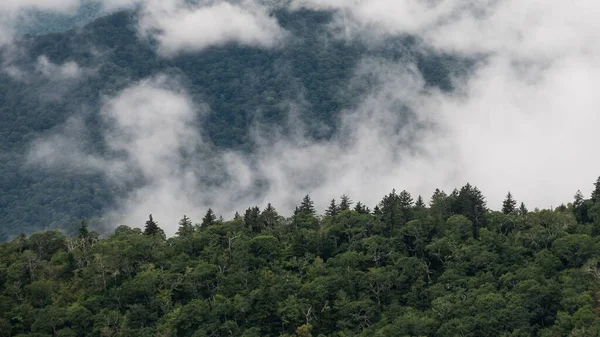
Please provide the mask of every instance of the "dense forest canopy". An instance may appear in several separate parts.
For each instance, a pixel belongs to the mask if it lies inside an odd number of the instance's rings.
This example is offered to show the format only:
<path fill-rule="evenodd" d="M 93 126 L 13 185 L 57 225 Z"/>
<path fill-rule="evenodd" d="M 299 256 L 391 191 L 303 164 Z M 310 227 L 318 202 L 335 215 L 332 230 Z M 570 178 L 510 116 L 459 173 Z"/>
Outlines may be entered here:
<path fill-rule="evenodd" d="M 197 223 L 183 215 L 176 235 L 166 239 L 159 220 L 150 215 L 142 229 L 122 226 L 102 238 L 82 221 L 76 234 L 69 236 L 55 230 L 24 235 L 0 246 L 0 335 L 9 336 L 416 336 L 600 336 L 599 300 L 600 280 L 600 178 L 590 199 L 577 193 L 573 202 L 552 210 L 530 210 L 508 193 L 500 211 L 490 210 L 481 191 L 468 184 L 449 194 L 437 189 L 429 201 L 393 190 L 372 209 L 344 195 L 332 200 L 324 215 L 317 215 L 314 203 L 307 194 L 291 217 L 282 217 L 270 203 L 263 209 L 253 207 L 227 221 L 209 209 Z"/>

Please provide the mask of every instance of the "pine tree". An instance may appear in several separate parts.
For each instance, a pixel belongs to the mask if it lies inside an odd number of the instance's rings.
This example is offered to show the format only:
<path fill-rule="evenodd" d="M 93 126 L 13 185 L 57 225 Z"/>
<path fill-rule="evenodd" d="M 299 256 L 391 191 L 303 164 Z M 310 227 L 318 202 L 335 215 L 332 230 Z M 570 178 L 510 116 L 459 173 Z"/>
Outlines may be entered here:
<path fill-rule="evenodd" d="M 80 227 L 79 228 L 78 233 L 79 238 L 83 239 L 87 239 L 89 236 L 89 232 L 87 224 L 86 225 L 85 221 L 81 221 Z"/>
<path fill-rule="evenodd" d="M 389 233 L 391 234 L 393 228 L 399 221 L 398 216 L 399 218 L 398 196 L 394 188 L 391 193 L 383 197 L 383 198 L 376 207 L 375 210 L 376 214 L 380 214 L 382 220 L 387 227 Z"/>
<path fill-rule="evenodd" d="M 353 203 L 348 196 L 344 194 L 340 198 L 341 201 L 340 202 L 339 210 L 342 211 L 350 210 L 350 208 Z"/>
<path fill-rule="evenodd" d="M 184 215 L 182 219 L 179 222 L 179 228 L 176 234 L 180 237 L 187 237 L 192 235 L 194 231 L 194 228 L 191 219 Z"/>
<path fill-rule="evenodd" d="M 215 214 L 211 208 L 209 208 L 206 213 L 202 220 L 201 227 L 205 227 L 210 226 L 215 224 L 217 218 Z"/>
<path fill-rule="evenodd" d="M 276 212 L 276 210 L 272 205 L 271 203 L 268 203 L 267 207 L 265 208 L 264 212 Z"/>
<path fill-rule="evenodd" d="M 431 213 L 432 214 L 437 217 L 441 220 L 446 219 L 450 216 L 451 208 L 451 200 L 445 192 L 436 188 L 429 202 Z"/>
<path fill-rule="evenodd" d="M 578 223 L 583 223 L 587 222 L 587 211 L 584 198 L 583 195 L 579 189 L 574 196 L 573 209 L 573 213 Z"/>
<path fill-rule="evenodd" d="M 407 209 L 412 207 L 413 201 L 412 197 L 410 194 L 410 193 L 405 190 L 404 190 L 398 195 L 398 199 L 402 208 Z"/>
<path fill-rule="evenodd" d="M 338 205 L 337 207 L 335 199 L 332 199 L 328 208 L 325 213 L 326 217 L 327 216 L 333 217 L 338 214 L 339 210 Z"/>
<path fill-rule="evenodd" d="M 303 200 L 299 208 L 299 212 L 306 213 L 314 216 L 316 213 L 315 206 L 314 208 L 314 203 L 311 199 L 309 195 L 307 194 L 303 199 Z"/>
<path fill-rule="evenodd" d="M 382 215 L 381 208 L 380 210 L 379 205 L 376 205 L 373 210 L 373 215 L 380 216 Z"/>
<path fill-rule="evenodd" d="M 517 203 L 510 192 L 508 192 L 502 206 L 502 213 L 507 214 L 512 214 L 516 211 L 516 207 Z"/>
<path fill-rule="evenodd" d="M 256 207 L 248 208 L 246 211 L 244 217 L 244 223 L 246 227 L 247 228 L 253 233 L 259 233 L 261 230 L 260 220 L 259 218 L 260 214 L 260 210 L 258 206 L 254 206 Z"/>
<path fill-rule="evenodd" d="M 487 211 L 485 199 L 484 197 L 477 187 L 474 187 L 467 183 L 452 200 L 453 205 L 452 209 L 455 214 L 461 214 L 468 218 L 473 224 L 473 230 L 474 238 L 478 240 L 479 234 L 479 230 L 483 222 L 483 214 Z"/>
<path fill-rule="evenodd" d="M 268 228 L 274 227 L 276 224 L 279 216 L 275 208 L 269 203 L 265 209 L 264 209 L 260 215 L 261 222 L 263 227 Z"/>
<path fill-rule="evenodd" d="M 359 201 L 356 205 L 354 209 L 354 210 L 360 214 L 370 214 L 370 211 L 368 207 L 367 207 Z"/>
<path fill-rule="evenodd" d="M 528 210 L 523 202 L 521 202 L 519 209 L 519 215 L 524 216 L 528 214 Z"/>
<path fill-rule="evenodd" d="M 401 219 L 401 225 L 403 225 L 409 221 L 413 218 L 413 199 L 410 193 L 404 190 L 398 195 L 398 200 Z"/>
<path fill-rule="evenodd" d="M 594 184 L 594 189 L 592 192 L 591 199 L 593 203 L 597 203 L 595 202 L 600 201 L 600 178 L 599 176 L 597 180 Z"/>
<path fill-rule="evenodd" d="M 145 224 L 145 229 L 143 233 L 145 235 L 154 236 L 158 234 L 164 236 L 164 233 L 160 227 L 158 226 L 157 222 L 153 220 L 152 214 L 149 215 L 149 219 Z"/>
<path fill-rule="evenodd" d="M 413 199 L 407 191 L 403 191 L 399 194 L 397 194 L 394 188 L 391 193 L 385 196 L 378 205 L 381 213 L 381 219 L 387 228 L 388 234 L 392 234 L 395 228 L 397 228 L 403 225 L 411 219 L 413 210 L 412 209 Z"/>
<path fill-rule="evenodd" d="M 426 208 L 426 204 L 425 204 L 421 195 L 419 195 L 415 203 L 415 208 L 419 209 L 423 209 Z"/>

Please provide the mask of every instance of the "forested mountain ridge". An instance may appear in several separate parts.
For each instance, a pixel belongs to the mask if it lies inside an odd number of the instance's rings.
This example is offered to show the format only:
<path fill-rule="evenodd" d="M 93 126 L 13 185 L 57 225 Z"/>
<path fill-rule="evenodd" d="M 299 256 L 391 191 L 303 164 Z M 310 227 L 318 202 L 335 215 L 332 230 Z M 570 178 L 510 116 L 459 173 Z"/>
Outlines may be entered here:
<path fill-rule="evenodd" d="M 481 191 L 468 184 L 448 195 L 437 189 L 427 205 L 420 196 L 415 200 L 407 191 L 388 193 L 373 210 L 347 196 L 332 200 L 325 215 L 317 215 L 311 198 L 307 195 L 290 218 L 281 217 L 270 203 L 264 210 L 253 207 L 229 221 L 221 219 L 210 209 L 196 226 L 186 215 L 181 219 L 176 237 L 166 239 L 159 220 L 150 216 L 143 230 L 122 226 L 102 239 L 83 222 L 77 235 L 69 237 L 54 230 L 21 237 L 0 245 L 0 336 L 13 336 L 359 336 L 600 336 L 600 319 L 598 315 L 600 238 L 600 178 L 590 199 L 586 199 L 578 192 L 573 203 L 550 210 L 529 211 L 509 193 L 499 211 L 490 210 Z"/>
<path fill-rule="evenodd" d="M 15 41 L 19 55 L 3 62 L 10 64 L 9 71 L 0 72 L 0 155 L 2 159 L 0 170 L 0 240 L 42 228 L 73 228 L 79 219 L 102 215 L 105 209 L 115 206 L 114 199 L 122 193 L 118 187 L 107 187 L 101 176 L 92 173 L 84 175 L 71 172 L 48 172 L 26 165 L 26 153 L 34 140 L 61 127 L 74 115 L 80 116 L 88 131 L 89 151 L 101 153 L 104 149 L 102 136 L 103 126 L 97 114 L 103 97 L 113 95 L 133 82 L 159 74 L 168 74 L 179 77 L 185 84 L 192 98 L 210 105 L 210 114 L 201 116 L 204 127 L 203 134 L 218 148 L 231 148 L 251 152 L 253 147 L 249 134 L 250 127 L 258 121 L 263 128 L 286 126 L 287 102 L 301 100 L 306 106 L 300 115 L 310 136 L 319 139 L 331 137 L 337 127 L 334 122 L 341 111 L 356 104 L 361 93 L 346 90 L 357 61 L 366 55 L 415 59 L 427 83 L 446 90 L 450 88 L 449 69 L 456 71 L 460 62 L 448 56 L 411 48 L 414 43 L 410 38 L 391 40 L 387 48 L 369 50 L 359 43 L 350 43 L 324 38 L 331 13 L 305 10 L 296 12 L 279 11 L 275 13 L 280 24 L 296 37 L 286 48 L 269 50 L 229 44 L 167 59 L 157 56 L 151 42 L 138 39 L 135 29 L 135 12 L 121 12 L 103 17 L 84 27 L 65 32 L 38 36 L 26 36 Z M 74 61 L 84 76 L 72 79 L 46 76 L 40 68 L 46 64 L 64 65 Z"/>

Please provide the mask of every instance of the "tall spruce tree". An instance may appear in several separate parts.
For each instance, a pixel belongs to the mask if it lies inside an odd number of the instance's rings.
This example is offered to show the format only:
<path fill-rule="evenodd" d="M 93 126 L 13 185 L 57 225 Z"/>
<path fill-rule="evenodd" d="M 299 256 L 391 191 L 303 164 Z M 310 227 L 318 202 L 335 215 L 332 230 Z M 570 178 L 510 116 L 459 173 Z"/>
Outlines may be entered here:
<path fill-rule="evenodd" d="M 179 222 L 179 227 L 177 232 L 177 236 L 182 237 L 188 237 L 192 235 L 194 231 L 194 227 L 190 218 L 185 215 L 184 215 L 182 219 Z"/>
<path fill-rule="evenodd" d="M 353 203 L 347 195 L 343 194 L 340 198 L 340 201 L 339 210 L 342 211 L 350 210 L 351 206 Z"/>
<path fill-rule="evenodd" d="M 325 215 L 328 216 L 332 217 L 338 214 L 339 210 L 338 205 L 337 207 L 336 200 L 334 199 L 332 199 L 329 206 L 325 212 Z"/>
<path fill-rule="evenodd" d="M 591 199 L 593 203 L 600 201 L 600 177 L 598 177 L 598 178 L 594 184 L 594 188 L 591 195 Z"/>
<path fill-rule="evenodd" d="M 89 235 L 89 232 L 87 224 L 83 219 L 78 230 L 78 234 L 79 238 L 83 239 L 87 239 Z"/>
<path fill-rule="evenodd" d="M 270 202 L 265 209 L 264 209 L 260 215 L 261 222 L 263 227 L 266 228 L 271 228 L 275 226 L 278 220 L 279 215 L 278 214 L 276 210 L 272 205 Z"/>
<path fill-rule="evenodd" d="M 588 211 L 586 206 L 587 206 L 582 193 L 579 189 L 574 196 L 574 200 L 572 205 L 573 207 L 573 213 L 578 223 L 583 223 L 581 224 L 588 222 L 588 217 L 587 213 Z"/>
<path fill-rule="evenodd" d="M 478 188 L 468 183 L 460 189 L 453 201 L 453 210 L 455 213 L 465 215 L 473 224 L 473 234 L 475 239 L 479 238 L 479 230 L 483 223 L 483 217 L 486 211 L 487 211 L 485 198 Z"/>
<path fill-rule="evenodd" d="M 425 204 L 423 199 L 421 195 L 420 194 L 415 202 L 415 208 L 419 209 L 423 209 L 426 208 L 426 204 Z"/>
<path fill-rule="evenodd" d="M 365 206 L 362 202 L 358 201 L 356 205 L 355 204 L 354 210 L 360 214 L 370 214 L 370 212 L 369 208 Z"/>
<path fill-rule="evenodd" d="M 301 204 L 299 208 L 299 212 L 309 214 L 314 216 L 316 213 L 315 206 L 314 208 L 314 203 L 308 194 L 307 194 L 303 199 Z"/>
<path fill-rule="evenodd" d="M 451 212 L 451 200 L 445 192 L 441 190 L 436 189 L 433 194 L 429 203 L 431 212 L 434 216 L 438 218 L 438 220 L 443 220 L 449 217 Z"/>
<path fill-rule="evenodd" d="M 507 214 L 512 214 L 516 211 L 516 207 L 517 203 L 515 199 L 513 197 L 510 191 L 509 191 L 502 205 L 502 213 Z"/>
<path fill-rule="evenodd" d="M 258 233 L 262 230 L 261 225 L 259 217 L 260 215 L 260 210 L 258 206 L 254 206 L 256 207 L 248 208 L 246 211 L 244 217 L 244 221 L 245 227 L 253 233 Z"/>
<path fill-rule="evenodd" d="M 523 202 L 521 202 L 519 209 L 519 215 L 524 216 L 528 214 L 528 210 Z"/>
<path fill-rule="evenodd" d="M 201 225 L 201 227 L 205 227 L 209 226 L 214 225 L 217 219 L 216 215 L 211 208 L 209 208 L 206 213 L 202 220 Z"/>
<path fill-rule="evenodd" d="M 145 229 L 143 233 L 144 234 L 150 236 L 163 235 L 164 237 L 164 233 L 163 230 L 159 227 L 157 222 L 153 220 L 152 214 L 149 215 L 149 220 L 146 221 L 145 225 Z"/>
<path fill-rule="evenodd" d="M 409 221 L 413 216 L 413 199 L 409 192 L 403 189 L 398 196 L 399 209 L 401 213 L 401 225 L 403 225 Z"/>

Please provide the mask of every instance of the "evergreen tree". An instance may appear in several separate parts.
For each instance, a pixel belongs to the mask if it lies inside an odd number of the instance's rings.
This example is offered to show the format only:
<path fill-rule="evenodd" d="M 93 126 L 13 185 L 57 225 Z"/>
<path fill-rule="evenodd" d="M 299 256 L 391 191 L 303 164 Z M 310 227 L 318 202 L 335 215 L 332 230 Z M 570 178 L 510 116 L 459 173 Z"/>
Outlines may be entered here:
<path fill-rule="evenodd" d="M 353 203 L 347 195 L 343 194 L 340 198 L 341 201 L 340 202 L 339 210 L 342 211 L 350 210 L 350 208 Z"/>
<path fill-rule="evenodd" d="M 510 192 L 508 192 L 504 201 L 503 200 L 502 209 L 502 213 L 507 214 L 512 214 L 516 211 L 516 207 L 517 203 Z"/>
<path fill-rule="evenodd" d="M 217 218 L 215 214 L 211 208 L 209 208 L 206 213 L 202 220 L 201 227 L 205 227 L 209 226 L 214 225 L 217 219 Z"/>
<path fill-rule="evenodd" d="M 187 237 L 192 235 L 194 231 L 194 228 L 190 218 L 188 218 L 185 214 L 182 219 L 179 222 L 179 226 L 178 230 L 176 234 L 180 237 Z"/>
<path fill-rule="evenodd" d="M 524 216 L 528 214 L 528 210 L 523 202 L 521 202 L 519 209 L 519 215 Z"/>
<path fill-rule="evenodd" d="M 383 198 L 375 209 L 376 213 L 380 213 L 381 219 L 386 226 L 389 235 L 391 234 L 394 228 L 400 225 L 400 214 L 398 196 L 394 188 L 391 193 L 387 195 Z"/>
<path fill-rule="evenodd" d="M 309 214 L 314 216 L 316 213 L 315 206 L 314 208 L 314 203 L 311 199 L 309 195 L 307 194 L 303 199 L 303 200 L 299 208 L 299 212 Z"/>
<path fill-rule="evenodd" d="M 403 190 L 398 196 L 398 200 L 401 219 L 400 217 L 401 224 L 399 225 L 403 225 L 409 221 L 413 216 L 413 199 L 409 192 Z"/>
<path fill-rule="evenodd" d="M 356 205 L 354 209 L 354 210 L 360 214 L 370 214 L 370 211 L 368 207 L 367 207 L 359 201 Z"/>
<path fill-rule="evenodd" d="M 468 183 L 460 189 L 456 197 L 452 200 L 453 204 L 452 208 L 454 213 L 463 215 L 469 219 L 473 224 L 473 233 L 476 240 L 479 236 L 479 230 L 483 223 L 483 214 L 487 211 L 485 199 L 484 197 L 477 187 L 473 187 Z"/>
<path fill-rule="evenodd" d="M 305 195 L 301 204 L 300 207 L 296 207 L 292 220 L 292 224 L 295 229 L 302 229 L 300 228 L 309 229 L 317 229 L 319 225 L 319 220 L 315 217 L 316 211 L 314 207 L 314 204 L 309 195 Z"/>
<path fill-rule="evenodd" d="M 589 221 L 588 216 L 588 205 L 584 199 L 583 195 L 579 189 L 574 196 L 573 209 L 573 213 L 578 223 L 586 223 Z"/>
<path fill-rule="evenodd" d="M 85 221 L 82 220 L 79 228 L 78 233 L 79 238 L 83 239 L 87 239 L 89 236 L 89 232 L 88 227 Z"/>
<path fill-rule="evenodd" d="M 566 212 L 568 208 L 567 207 L 563 202 L 562 204 L 557 207 L 556 210 L 558 212 Z"/>
<path fill-rule="evenodd" d="M 600 200 L 600 178 L 599 176 L 597 180 L 594 184 L 594 189 L 592 192 L 591 199 L 593 203 L 595 203 Z"/>
<path fill-rule="evenodd" d="M 244 217 L 244 223 L 247 229 L 248 229 L 253 233 L 259 233 L 261 230 L 261 226 L 259 217 L 260 215 L 260 210 L 258 206 L 254 206 L 256 207 L 248 208 L 246 211 Z"/>
<path fill-rule="evenodd" d="M 401 226 L 408 222 L 412 214 L 412 205 L 413 201 L 411 196 L 407 191 L 403 191 L 399 194 L 396 194 L 395 188 L 391 193 L 384 197 L 379 204 L 379 208 L 382 214 L 382 220 L 386 225 L 389 235 L 393 232 L 394 228 Z"/>
<path fill-rule="evenodd" d="M 430 208 L 431 212 L 434 216 L 438 217 L 439 220 L 443 220 L 447 219 L 450 215 L 451 211 L 451 200 L 445 192 L 441 190 L 436 189 L 433 194 L 430 201 Z"/>
<path fill-rule="evenodd" d="M 328 208 L 325 213 L 326 216 L 328 216 L 332 217 L 338 214 L 339 210 L 335 200 L 336 199 L 332 199 Z"/>
<path fill-rule="evenodd" d="M 146 221 L 145 225 L 145 229 L 143 233 L 145 235 L 154 236 L 158 234 L 164 236 L 164 233 L 162 229 L 158 226 L 157 222 L 153 220 L 152 214 L 149 215 L 149 220 Z"/>
<path fill-rule="evenodd" d="M 373 215 L 380 216 L 382 215 L 381 208 L 380 210 L 379 205 L 376 205 L 373 210 Z"/>
<path fill-rule="evenodd" d="M 415 208 L 419 209 L 423 209 L 426 208 L 426 204 L 425 204 L 421 195 L 419 195 L 415 203 Z"/>
<path fill-rule="evenodd" d="M 403 190 L 398 196 L 398 198 L 400 205 L 403 209 L 409 209 L 411 208 L 413 204 L 413 200 L 411 195 L 410 194 L 410 193 L 405 190 Z"/>
<path fill-rule="evenodd" d="M 270 202 L 265 209 L 264 209 L 260 215 L 261 222 L 263 227 L 266 228 L 271 228 L 275 226 L 277 222 L 279 216 L 276 210 L 272 205 Z"/>

